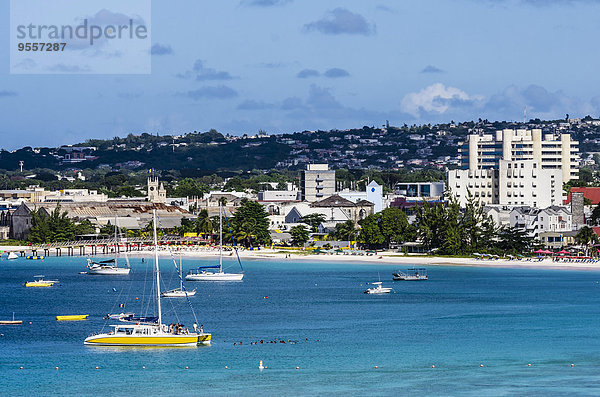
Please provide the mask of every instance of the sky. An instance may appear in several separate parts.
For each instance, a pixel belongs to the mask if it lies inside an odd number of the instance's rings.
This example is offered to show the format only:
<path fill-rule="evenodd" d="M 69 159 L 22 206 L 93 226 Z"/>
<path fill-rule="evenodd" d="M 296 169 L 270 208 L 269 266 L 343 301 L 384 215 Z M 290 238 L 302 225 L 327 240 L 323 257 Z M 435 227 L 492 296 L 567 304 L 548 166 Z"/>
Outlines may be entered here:
<path fill-rule="evenodd" d="M 384 124 L 401 125 L 484 119 L 495 120 L 522 120 L 527 108 L 527 118 L 551 118 L 600 116 L 600 93 L 598 89 L 600 18 L 600 0 L 421 0 L 417 1 L 311 0 L 175 0 L 151 2 L 151 41 L 147 53 L 152 61 L 150 74 L 94 74 L 63 68 L 40 74 L 11 74 L 10 50 L 0 51 L 0 147 L 10 150 L 24 146 L 56 146 L 93 139 L 144 133 L 174 134 L 215 129 L 224 134 L 286 133 L 319 129 L 341 129 Z M 9 24 L 2 24 L 1 47 L 11 48 Z M 0 21 L 10 21 L 10 1 L 1 0 Z"/>

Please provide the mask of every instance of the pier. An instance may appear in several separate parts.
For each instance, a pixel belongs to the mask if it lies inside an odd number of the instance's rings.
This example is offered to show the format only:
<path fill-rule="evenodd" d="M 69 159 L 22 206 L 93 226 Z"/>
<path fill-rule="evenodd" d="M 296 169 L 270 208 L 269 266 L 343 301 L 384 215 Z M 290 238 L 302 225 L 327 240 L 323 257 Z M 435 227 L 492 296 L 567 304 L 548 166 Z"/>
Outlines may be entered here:
<path fill-rule="evenodd" d="M 49 256 L 53 255 L 58 256 L 72 256 L 99 255 L 114 254 L 116 248 L 117 253 L 126 252 L 141 251 L 144 247 L 153 245 L 153 240 L 149 237 L 133 237 L 135 238 L 117 239 L 112 238 L 104 239 L 82 240 L 58 242 L 46 244 L 33 245 L 24 250 L 19 250 L 20 255 L 24 257 L 30 253 L 34 256 L 38 255 Z M 165 236 L 157 238 L 159 245 L 193 245 L 206 243 L 206 241 L 176 236 Z"/>

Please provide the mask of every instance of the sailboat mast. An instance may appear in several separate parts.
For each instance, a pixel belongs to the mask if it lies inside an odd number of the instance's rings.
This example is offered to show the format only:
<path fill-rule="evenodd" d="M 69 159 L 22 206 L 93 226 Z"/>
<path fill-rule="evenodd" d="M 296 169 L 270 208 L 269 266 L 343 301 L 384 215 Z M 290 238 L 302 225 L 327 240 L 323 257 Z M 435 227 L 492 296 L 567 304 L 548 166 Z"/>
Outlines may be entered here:
<path fill-rule="evenodd" d="M 115 260 L 114 258 L 115 262 L 114 264 L 116 268 L 118 266 L 117 262 L 118 256 L 118 241 L 117 243 L 118 238 L 118 234 L 117 217 L 115 213 Z"/>
<path fill-rule="evenodd" d="M 183 286 L 182 269 L 182 254 L 180 251 L 180 261 L 179 265 L 180 269 L 180 287 L 183 292 Z"/>
<path fill-rule="evenodd" d="M 219 272 L 222 272 L 222 247 L 223 243 L 222 228 L 222 204 L 221 202 L 219 203 L 220 215 L 219 219 L 220 223 L 220 239 L 219 258 L 219 262 L 220 268 Z"/>
<path fill-rule="evenodd" d="M 156 224 L 157 220 L 156 214 L 156 210 L 154 208 L 153 213 L 153 224 L 154 240 L 155 262 L 156 277 L 157 289 L 157 296 L 158 318 L 158 324 L 160 328 L 161 322 L 161 304 L 160 281 L 159 269 L 158 254 L 157 228 Z"/>

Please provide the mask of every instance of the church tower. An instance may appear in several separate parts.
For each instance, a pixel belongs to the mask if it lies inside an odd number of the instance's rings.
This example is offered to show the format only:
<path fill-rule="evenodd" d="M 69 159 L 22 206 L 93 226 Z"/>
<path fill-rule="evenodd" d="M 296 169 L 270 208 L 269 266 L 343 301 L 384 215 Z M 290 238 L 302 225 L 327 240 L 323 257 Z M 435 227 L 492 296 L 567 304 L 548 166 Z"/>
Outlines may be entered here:
<path fill-rule="evenodd" d="M 147 190 L 147 201 L 154 203 L 166 203 L 166 190 L 162 182 L 161 182 L 159 186 L 159 181 L 158 177 L 148 177 Z"/>

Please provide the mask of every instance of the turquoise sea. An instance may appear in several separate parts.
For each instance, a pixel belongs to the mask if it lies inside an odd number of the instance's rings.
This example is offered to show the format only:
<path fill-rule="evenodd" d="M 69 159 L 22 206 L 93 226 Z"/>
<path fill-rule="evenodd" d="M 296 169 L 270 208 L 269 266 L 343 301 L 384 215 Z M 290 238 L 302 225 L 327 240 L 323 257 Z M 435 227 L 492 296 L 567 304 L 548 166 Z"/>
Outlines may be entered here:
<path fill-rule="evenodd" d="M 85 257 L 51 257 L 42 261 L 0 260 L 0 319 L 10 319 L 13 312 L 26 323 L 20 326 L 0 326 L 0 396 L 128 395 L 190 396 L 201 395 L 471 395 L 475 396 L 518 395 L 600 395 L 600 273 L 589 271 L 429 267 L 429 282 L 392 282 L 391 271 L 405 266 L 248 260 L 244 264 L 246 275 L 242 283 L 186 283 L 199 291 L 191 300 L 205 331 L 213 332 L 212 346 L 192 348 L 108 348 L 83 346 L 83 338 L 107 325 L 102 316 L 111 311 L 140 311 L 151 306 L 143 296 L 150 293 L 151 270 L 138 258 L 132 258 L 132 275 L 121 277 L 86 276 L 77 273 L 85 270 Z M 184 299 L 164 302 L 165 323 L 180 321 L 190 326 L 194 319 Z M 38 274 L 61 280 L 57 288 L 25 289 L 21 284 Z M 379 273 L 386 286 L 394 286 L 394 294 L 377 296 L 363 294 L 367 282 L 377 281 Z M 177 287 L 178 280 L 172 261 L 161 260 L 161 274 L 166 287 Z M 88 322 L 56 322 L 55 315 L 90 314 Z M 211 261 L 185 259 L 183 271 Z M 258 370 L 260 359 L 268 369 Z M 124 310 L 114 306 L 124 302 Z"/>

